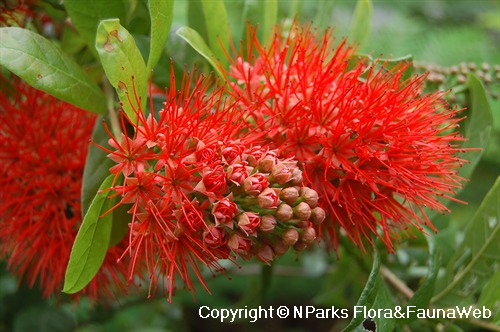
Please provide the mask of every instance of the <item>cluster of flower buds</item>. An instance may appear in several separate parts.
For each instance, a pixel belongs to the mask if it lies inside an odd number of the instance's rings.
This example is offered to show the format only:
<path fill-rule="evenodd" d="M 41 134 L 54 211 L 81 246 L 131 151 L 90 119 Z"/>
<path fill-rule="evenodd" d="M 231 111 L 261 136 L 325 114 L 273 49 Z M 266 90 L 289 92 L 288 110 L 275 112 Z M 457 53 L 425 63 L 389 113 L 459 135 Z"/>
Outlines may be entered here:
<path fill-rule="evenodd" d="M 487 63 L 477 64 L 472 62 L 470 63 L 461 63 L 457 65 L 449 67 L 442 67 L 434 64 L 418 63 L 414 64 L 415 70 L 420 73 L 429 73 L 426 77 L 426 85 L 429 90 L 448 90 L 456 85 L 465 84 L 469 73 L 475 74 L 483 83 L 489 96 L 494 99 L 498 99 L 499 97 L 498 92 L 492 87 L 500 84 L 500 65 L 496 65 L 492 66 Z M 450 102 L 454 103 L 456 102 L 463 103 L 463 100 L 457 99 L 458 96 L 454 93 L 449 93 L 447 97 Z"/>
<path fill-rule="evenodd" d="M 131 256 L 128 280 L 134 280 L 136 276 L 150 275 L 150 295 L 155 292 L 158 282 L 163 281 L 171 297 L 176 285 L 175 279 L 180 279 L 189 290 L 194 289 L 189 276 L 194 274 L 208 291 L 199 266 L 205 266 L 214 271 L 224 270 L 218 259 L 228 259 L 236 263 L 237 256 L 247 260 L 254 257 L 268 265 L 275 257 L 283 255 L 291 248 L 302 251 L 315 241 L 319 227 L 325 218 L 325 211 L 318 206 L 318 194 L 310 188 L 303 186 L 302 172 L 293 158 L 280 158 L 277 151 L 255 144 L 260 136 L 248 131 L 243 138 L 237 138 L 242 129 L 238 110 L 219 104 L 220 97 L 193 92 L 188 99 L 189 90 L 180 100 L 191 99 L 189 105 L 176 104 L 175 85 L 164 109 L 155 116 L 146 117 L 137 111 L 138 121 L 134 124 L 135 132 L 133 138 L 122 134 L 121 141 L 111 138 L 109 156 L 116 164 L 109 171 L 115 175 L 111 197 L 121 196 L 120 205 L 128 205 L 132 220 L 130 224 L 129 245 L 124 254 Z"/>

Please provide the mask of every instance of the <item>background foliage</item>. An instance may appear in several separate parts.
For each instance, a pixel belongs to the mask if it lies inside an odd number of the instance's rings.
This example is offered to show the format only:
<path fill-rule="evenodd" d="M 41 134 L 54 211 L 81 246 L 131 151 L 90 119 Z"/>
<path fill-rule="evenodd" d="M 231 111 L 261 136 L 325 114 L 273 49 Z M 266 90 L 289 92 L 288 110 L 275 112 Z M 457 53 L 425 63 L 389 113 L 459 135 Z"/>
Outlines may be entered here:
<path fill-rule="evenodd" d="M 426 1 L 299 1 L 215 0 L 165 1 L 117 0 L 110 1 L 47 0 L 39 2 L 38 10 L 52 16 L 54 30 L 28 25 L 29 30 L 2 30 L 0 36 L 1 64 L 33 85 L 60 98 L 97 113 L 105 114 L 107 109 L 117 107 L 112 88 L 123 103 L 125 90 L 131 87 L 130 77 L 134 74 L 140 95 L 146 96 L 147 71 L 154 68 L 152 80 L 158 86 L 168 86 L 171 68 L 181 75 L 185 67 L 210 72 L 215 59 L 223 59 L 222 48 L 245 37 L 245 22 L 259 23 L 259 36 L 264 39 L 276 22 L 309 21 L 320 28 L 335 26 L 335 36 L 361 42 L 360 53 L 396 59 L 411 54 L 417 72 L 431 71 L 427 84 L 428 89 L 453 89 L 454 102 L 468 107 L 463 130 L 471 146 L 484 148 L 482 152 L 474 152 L 466 157 L 474 161 L 462 171 L 472 180 L 457 198 L 467 201 L 469 205 L 450 204 L 451 214 L 433 217 L 439 233 L 415 234 L 414 238 L 401 241 L 396 254 L 388 254 L 382 246 L 375 248 L 375 255 L 359 252 L 351 243 L 343 242 L 337 256 L 319 248 L 296 257 L 292 253 L 275 262 L 272 272 L 250 262 L 228 272 L 229 280 L 221 276 L 207 282 L 214 296 L 199 292 L 195 304 L 188 292 L 178 292 L 172 305 L 162 298 L 147 300 L 144 294 L 127 296 L 111 306 L 93 306 L 84 298 L 78 303 L 52 299 L 42 301 L 36 288 L 28 289 L 2 269 L 0 276 L 0 331 L 202 331 L 214 330 L 273 331 L 339 331 L 346 327 L 359 330 L 372 327 L 375 323 L 359 321 L 318 319 L 244 321 L 228 324 L 198 318 L 198 308 L 203 305 L 218 308 L 292 305 L 351 308 L 357 303 L 382 308 L 408 305 L 442 307 L 474 304 L 491 308 L 495 314 L 489 321 L 467 320 L 375 320 L 379 330 L 442 331 L 500 330 L 500 269 L 500 180 L 500 105 L 498 99 L 500 92 L 500 3 L 494 0 Z M 89 157 L 84 182 L 84 210 L 88 207 L 97 189 L 106 176 L 107 168 L 101 167 L 104 157 L 94 150 Z M 106 40 L 114 28 L 127 32 L 126 43 L 111 43 L 110 47 L 122 48 L 111 58 L 94 45 L 97 40 Z M 20 56 L 36 59 L 37 71 L 44 74 L 30 81 L 29 69 L 21 62 L 13 62 Z M 87 98 L 67 92 L 66 85 L 86 86 Z M 106 136 L 96 128 L 93 138 L 97 141 Z M 432 75 L 443 75 L 444 79 L 431 80 Z"/>

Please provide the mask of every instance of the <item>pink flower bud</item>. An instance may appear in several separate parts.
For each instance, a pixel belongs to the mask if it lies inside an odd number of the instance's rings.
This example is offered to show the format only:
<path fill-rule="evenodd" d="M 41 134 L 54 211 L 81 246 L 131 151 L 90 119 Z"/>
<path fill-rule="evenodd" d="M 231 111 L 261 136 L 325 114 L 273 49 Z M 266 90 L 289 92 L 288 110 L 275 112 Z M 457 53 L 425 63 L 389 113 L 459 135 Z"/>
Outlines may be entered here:
<path fill-rule="evenodd" d="M 248 171 L 248 167 L 246 166 L 246 162 L 242 162 L 241 164 L 233 164 L 228 166 L 227 169 L 227 179 L 237 185 L 241 185 L 246 178 L 247 178 L 249 173 Z"/>
<path fill-rule="evenodd" d="M 226 232 L 223 228 L 215 226 L 216 225 L 209 225 L 207 230 L 204 231 L 203 236 L 203 240 L 206 245 L 213 248 L 217 248 L 222 246 L 226 244 L 228 240 L 228 237 Z"/>
<path fill-rule="evenodd" d="M 209 146 L 208 147 L 203 144 L 198 143 L 198 148 L 195 155 L 196 157 L 196 161 L 208 165 L 212 164 L 218 160 L 220 160 L 220 158 L 216 151 L 213 147 Z"/>
<path fill-rule="evenodd" d="M 292 171 L 284 164 L 286 163 L 278 163 L 272 167 L 272 169 L 271 173 L 273 181 L 277 183 L 278 184 L 282 185 L 286 183 L 292 179 Z"/>
<path fill-rule="evenodd" d="M 297 251 L 301 251 L 307 248 L 307 244 L 303 243 L 305 242 L 299 241 L 293 245 L 293 248 Z"/>
<path fill-rule="evenodd" d="M 257 229 L 260 223 L 260 218 L 258 213 L 252 212 L 244 212 L 239 215 L 238 216 L 238 227 L 244 232 L 248 235 L 255 235 Z"/>
<path fill-rule="evenodd" d="M 261 220 L 259 226 L 259 230 L 265 233 L 269 233 L 273 231 L 274 230 L 277 223 L 275 217 L 271 215 L 265 215 L 261 217 Z"/>
<path fill-rule="evenodd" d="M 273 249 L 268 245 L 264 244 L 258 248 L 256 253 L 255 255 L 258 260 L 265 264 L 270 265 L 270 262 L 274 259 L 275 255 Z"/>
<path fill-rule="evenodd" d="M 268 153 L 258 161 L 258 168 L 260 172 L 266 173 L 270 173 L 273 167 L 276 163 L 276 155 Z"/>
<path fill-rule="evenodd" d="M 269 187 L 265 189 L 264 189 L 257 199 L 260 207 L 266 209 L 271 208 L 275 208 L 279 204 L 278 189 L 274 189 Z"/>
<path fill-rule="evenodd" d="M 273 250 L 275 255 L 277 256 L 281 256 L 287 253 L 289 249 L 290 246 L 283 243 L 282 239 L 277 239 L 273 244 Z"/>
<path fill-rule="evenodd" d="M 282 203 L 282 204 L 279 205 L 275 214 L 277 219 L 282 222 L 286 222 L 292 219 L 294 214 L 293 209 L 290 205 Z"/>
<path fill-rule="evenodd" d="M 288 204 L 293 204 L 298 199 L 299 195 L 297 188 L 293 187 L 289 187 L 282 189 L 279 196 L 281 200 L 282 200 Z"/>
<path fill-rule="evenodd" d="M 299 186 L 302 185 L 303 179 L 302 172 L 299 168 L 295 168 L 292 173 L 292 178 L 289 183 L 295 186 Z"/>
<path fill-rule="evenodd" d="M 316 238 L 316 232 L 314 228 L 312 227 L 307 227 L 303 229 L 300 235 L 300 240 L 307 245 L 313 243 Z"/>
<path fill-rule="evenodd" d="M 246 236 L 244 234 L 234 233 L 229 237 L 228 244 L 227 242 L 228 246 L 233 252 L 241 254 L 248 254 L 250 249 L 251 244 L 251 240 Z"/>
<path fill-rule="evenodd" d="M 316 207 L 311 210 L 311 215 L 310 219 L 313 224 L 317 226 L 319 225 L 325 220 L 326 216 L 325 210 L 319 207 Z"/>
<path fill-rule="evenodd" d="M 233 229 L 233 218 L 235 217 L 237 209 L 237 205 L 233 202 L 226 198 L 218 201 L 214 203 L 213 207 L 211 212 L 215 220 L 217 226 L 221 225 L 225 225 L 231 229 Z"/>
<path fill-rule="evenodd" d="M 223 166 L 219 165 L 212 169 L 208 168 L 203 171 L 202 180 L 195 186 L 194 190 L 208 196 L 219 196 L 223 194 L 226 190 L 226 174 Z"/>
<path fill-rule="evenodd" d="M 318 204 L 318 198 L 319 200 L 318 194 L 316 191 L 310 188 L 306 187 L 302 187 L 299 191 L 300 196 L 304 199 L 304 200 L 311 208 L 315 208 Z"/>
<path fill-rule="evenodd" d="M 269 183 L 266 175 L 261 173 L 256 173 L 246 178 L 243 183 L 244 189 L 244 191 L 248 194 L 252 196 L 258 196 L 264 189 L 268 187 Z"/>
<path fill-rule="evenodd" d="M 284 231 L 282 238 L 283 244 L 290 246 L 294 245 L 298 240 L 299 239 L 299 235 L 298 231 L 294 228 L 290 228 Z"/>
<path fill-rule="evenodd" d="M 305 202 L 301 202 L 293 209 L 294 211 L 294 216 L 300 220 L 307 220 L 310 218 L 311 214 L 311 209 L 309 205 Z"/>
<path fill-rule="evenodd" d="M 233 144 L 230 143 L 223 147 L 221 151 L 222 156 L 224 160 L 227 164 L 231 164 L 241 159 L 242 151 L 243 149 L 241 145 Z"/>

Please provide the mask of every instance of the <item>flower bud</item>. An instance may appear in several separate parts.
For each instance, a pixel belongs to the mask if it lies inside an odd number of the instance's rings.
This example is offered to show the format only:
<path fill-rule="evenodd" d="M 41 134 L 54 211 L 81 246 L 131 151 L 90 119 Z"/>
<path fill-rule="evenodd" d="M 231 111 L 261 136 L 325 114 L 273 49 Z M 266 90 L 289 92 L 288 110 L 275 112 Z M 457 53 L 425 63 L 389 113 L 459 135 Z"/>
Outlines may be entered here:
<path fill-rule="evenodd" d="M 297 188 L 293 187 L 289 187 L 282 189 L 279 196 L 281 200 L 282 200 L 288 204 L 292 205 L 298 199 L 299 195 Z"/>
<path fill-rule="evenodd" d="M 259 160 L 258 164 L 258 168 L 260 172 L 266 173 L 270 173 L 273 167 L 276 163 L 276 156 L 268 153 L 269 154 L 267 154 Z"/>
<path fill-rule="evenodd" d="M 249 252 L 251 244 L 251 240 L 246 236 L 243 234 L 233 233 L 229 238 L 228 243 L 227 241 L 228 246 L 233 252 L 241 254 L 244 254 Z"/>
<path fill-rule="evenodd" d="M 261 173 L 256 173 L 248 177 L 243 181 L 244 191 L 248 194 L 252 196 L 258 196 L 264 189 L 268 187 L 269 183 L 266 175 Z"/>
<path fill-rule="evenodd" d="M 299 220 L 295 222 L 294 221 L 294 226 L 298 228 L 305 228 L 309 226 L 310 221 L 308 220 Z"/>
<path fill-rule="evenodd" d="M 227 164 L 232 164 L 237 161 L 241 159 L 242 151 L 243 150 L 241 146 L 242 145 L 233 144 L 229 144 L 221 148 L 221 154 L 224 160 Z"/>
<path fill-rule="evenodd" d="M 310 219 L 313 224 L 317 226 L 319 225 L 325 220 L 326 216 L 325 210 L 320 207 L 316 207 L 311 210 L 311 215 Z"/>
<path fill-rule="evenodd" d="M 298 168 L 295 168 L 292 173 L 292 177 L 289 183 L 295 186 L 297 186 L 302 185 L 303 179 L 302 175 L 302 171 Z"/>
<path fill-rule="evenodd" d="M 241 185 L 243 182 L 248 176 L 248 169 L 245 162 L 244 162 L 240 164 L 233 164 L 228 166 L 227 169 L 227 179 L 233 183 L 237 185 Z"/>
<path fill-rule="evenodd" d="M 277 223 L 275 217 L 271 215 L 263 215 L 261 218 L 261 220 L 259 226 L 259 230 L 265 233 L 269 233 L 273 231 L 274 230 Z"/>
<path fill-rule="evenodd" d="M 299 191 L 300 196 L 304 199 L 304 200 L 311 208 L 315 208 L 318 204 L 318 198 L 319 200 L 318 194 L 316 191 L 310 188 L 306 187 L 302 187 Z"/>
<path fill-rule="evenodd" d="M 275 215 L 278 220 L 282 222 L 286 222 L 292 219 L 294 214 L 293 209 L 290 205 L 282 203 L 278 207 Z"/>
<path fill-rule="evenodd" d="M 282 238 L 283 244 L 290 246 L 294 245 L 298 240 L 299 239 L 299 235 L 298 231 L 294 228 L 290 228 L 284 231 Z"/>
<path fill-rule="evenodd" d="M 226 198 L 218 201 L 214 203 L 213 207 L 211 212 L 215 220 L 217 226 L 222 224 L 232 229 L 233 227 L 233 219 L 236 214 L 237 206 L 235 203 Z"/>
<path fill-rule="evenodd" d="M 282 185 L 286 183 L 292 179 L 292 171 L 283 163 L 278 163 L 272 167 L 271 174 L 273 181 L 278 184 Z"/>
<path fill-rule="evenodd" d="M 277 239 L 273 244 L 273 250 L 275 255 L 277 256 L 281 256 L 287 253 L 289 249 L 290 246 L 283 243 L 282 239 Z"/>
<path fill-rule="evenodd" d="M 258 161 L 262 158 L 263 152 L 264 154 L 263 149 L 259 146 L 255 146 L 245 151 L 244 156 L 244 160 L 246 160 L 251 167 L 257 167 L 258 163 Z"/>
<path fill-rule="evenodd" d="M 301 202 L 293 209 L 294 211 L 294 216 L 300 220 L 307 220 L 310 218 L 311 214 L 311 209 L 309 205 L 305 202 Z"/>
<path fill-rule="evenodd" d="M 279 199 L 276 190 L 273 189 L 268 187 L 268 188 L 264 189 L 257 199 L 258 200 L 258 204 L 260 207 L 265 209 L 270 208 L 276 208 L 279 203 Z"/>
<path fill-rule="evenodd" d="M 216 248 L 226 244 L 228 240 L 228 237 L 226 232 L 223 228 L 215 226 L 216 225 L 209 225 L 207 230 L 204 231 L 203 236 L 203 240 L 206 245 L 210 247 Z"/>
<path fill-rule="evenodd" d="M 316 238 L 316 232 L 314 228 L 312 227 L 307 227 L 303 229 L 300 235 L 300 240 L 307 245 L 313 243 Z"/>
<path fill-rule="evenodd" d="M 307 244 L 303 243 L 305 242 L 299 241 L 293 245 L 293 248 L 297 251 L 301 251 L 307 248 Z"/>
<path fill-rule="evenodd" d="M 270 262 L 274 259 L 275 255 L 273 250 L 271 246 L 264 244 L 258 248 L 255 254 L 256 258 L 263 263 L 270 265 Z"/>
<path fill-rule="evenodd" d="M 256 230 L 260 223 L 260 218 L 258 213 L 252 212 L 244 212 L 239 215 L 238 216 L 238 227 L 244 232 L 248 235 L 254 235 L 256 232 Z"/>

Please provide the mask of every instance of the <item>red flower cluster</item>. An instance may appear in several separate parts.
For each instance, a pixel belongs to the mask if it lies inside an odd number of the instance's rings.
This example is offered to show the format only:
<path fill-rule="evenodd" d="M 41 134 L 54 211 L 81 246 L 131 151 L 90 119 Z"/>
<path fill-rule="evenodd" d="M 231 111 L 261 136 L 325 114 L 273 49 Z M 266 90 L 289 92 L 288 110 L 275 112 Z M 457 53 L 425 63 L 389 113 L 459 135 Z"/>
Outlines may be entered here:
<path fill-rule="evenodd" d="M 0 3 L 0 27 L 5 26 L 12 26 L 25 27 L 28 20 L 36 16 L 35 12 L 29 7 L 32 1 L 16 0 L 7 0 Z"/>
<path fill-rule="evenodd" d="M 132 138 L 122 135 L 119 141 L 113 137 L 108 141 L 112 148 L 108 157 L 117 163 L 109 170 L 116 175 L 111 197 L 121 196 L 120 204 L 131 204 L 129 211 L 133 216 L 130 225 L 129 246 L 124 254 L 131 257 L 129 279 L 146 274 L 150 277 L 149 296 L 154 296 L 158 286 L 167 288 L 170 302 L 178 280 L 191 291 L 195 290 L 190 276 L 195 276 L 208 292 L 201 267 L 206 267 L 213 272 L 224 270 L 217 260 L 228 259 L 234 262 L 237 256 L 247 259 L 254 257 L 266 264 L 283 254 L 292 246 L 296 250 L 302 250 L 314 241 L 316 234 L 312 224 L 320 224 L 324 218 L 324 211 L 317 206 L 317 195 L 311 188 L 301 188 L 302 180 L 301 172 L 292 159 L 279 159 L 276 152 L 253 144 L 261 135 L 242 127 L 241 114 L 232 104 L 225 102 L 224 89 L 208 92 L 209 82 L 201 77 L 191 84 L 194 76 L 190 74 L 178 92 L 173 76 L 167 93 L 165 106 L 156 116 L 153 112 L 146 118 L 141 110 L 136 110 L 137 122 L 133 124 L 135 132 Z"/>
<path fill-rule="evenodd" d="M 237 54 L 226 74 L 249 125 L 265 134 L 265 141 L 281 151 L 284 158 L 294 156 L 299 160 L 307 184 L 318 192 L 329 219 L 324 225 L 330 244 L 336 248 L 338 244 L 338 227 L 343 228 L 351 240 L 361 246 L 375 234 L 383 240 L 389 250 L 393 251 L 393 240 L 398 237 L 398 230 L 413 226 L 421 229 L 423 224 L 432 226 L 423 208 L 428 207 L 442 213 L 449 210 L 437 198 L 451 199 L 463 180 L 456 170 L 465 161 L 456 156 L 463 138 L 455 131 L 460 119 L 455 118 L 457 110 L 449 110 L 440 93 L 422 95 L 423 77 L 414 77 L 402 82 L 405 66 L 390 70 L 381 66 L 362 64 L 349 68 L 355 50 L 342 43 L 333 47 L 330 31 L 321 35 L 307 27 L 293 25 L 290 31 L 277 31 L 269 47 L 262 46 L 252 30 L 246 54 Z"/>
<path fill-rule="evenodd" d="M 82 220 L 80 198 L 83 171 L 89 142 L 95 118 L 82 110 L 57 100 L 50 96 L 29 86 L 18 79 L 11 79 L 12 89 L 6 85 L 1 87 L 5 93 L 0 94 L 0 197 L 0 258 L 6 258 L 8 269 L 27 281 L 31 288 L 38 282 L 45 298 L 61 291 L 71 248 Z M 124 283 L 119 281 L 122 271 L 110 267 L 119 257 L 117 248 L 111 248 L 103 267 L 98 275 L 83 292 L 94 297 Z"/>

